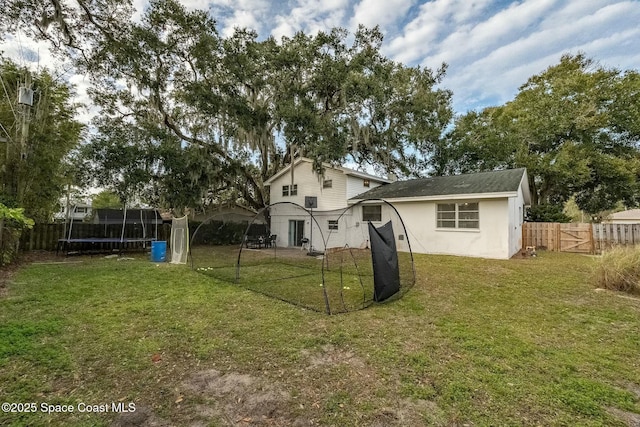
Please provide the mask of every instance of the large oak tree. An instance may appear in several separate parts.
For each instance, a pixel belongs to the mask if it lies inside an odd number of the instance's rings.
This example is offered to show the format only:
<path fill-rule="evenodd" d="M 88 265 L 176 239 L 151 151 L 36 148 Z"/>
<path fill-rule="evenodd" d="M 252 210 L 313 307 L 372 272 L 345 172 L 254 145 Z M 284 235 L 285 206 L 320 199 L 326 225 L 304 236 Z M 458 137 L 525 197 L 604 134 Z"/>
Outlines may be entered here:
<path fill-rule="evenodd" d="M 534 206 L 548 204 L 560 206 L 574 194 L 579 207 L 589 213 L 596 213 L 613 207 L 620 200 L 628 206 L 637 206 L 639 199 L 640 149 L 640 81 L 638 72 L 603 68 L 582 54 L 563 56 L 559 63 L 532 77 L 521 87 L 515 99 L 502 106 L 487 108 L 479 112 L 470 112 L 456 119 L 455 126 L 443 141 L 432 160 L 432 165 L 439 174 L 488 170 L 499 168 L 527 167 Z"/>

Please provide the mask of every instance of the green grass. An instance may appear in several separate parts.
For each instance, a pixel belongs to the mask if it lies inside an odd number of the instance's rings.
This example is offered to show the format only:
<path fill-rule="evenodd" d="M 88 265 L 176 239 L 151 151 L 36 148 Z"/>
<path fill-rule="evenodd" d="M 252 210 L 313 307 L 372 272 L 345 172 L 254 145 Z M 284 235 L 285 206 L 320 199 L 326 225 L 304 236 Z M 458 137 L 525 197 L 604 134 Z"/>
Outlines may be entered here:
<path fill-rule="evenodd" d="M 151 264 L 146 258 L 127 261 L 82 258 L 68 259 L 79 263 L 29 265 L 17 272 L 0 301 L 0 394 L 2 401 L 59 404 L 134 402 L 138 408 L 171 425 L 250 425 L 270 422 L 330 425 L 552 425 L 625 426 L 609 408 L 639 413 L 640 301 L 608 292 L 595 292 L 589 278 L 596 263 L 593 257 L 542 252 L 537 258 L 502 261 L 441 256 L 416 256 L 417 285 L 400 300 L 337 316 L 328 316 L 284 303 L 190 270 L 184 266 Z M 111 425 L 117 414 L 36 414 L 0 413 L 0 425 Z M 229 381 L 203 391 L 192 386 L 193 377 L 216 371 Z M 280 396 L 270 412 L 260 412 L 269 396 Z M 240 380 L 232 387 L 229 382 L 234 374 Z"/>
<path fill-rule="evenodd" d="M 295 249 L 272 249 L 250 250 L 244 249 L 239 258 L 238 247 L 198 246 L 193 256 L 195 270 L 218 280 L 238 285 L 256 292 L 319 312 L 342 313 L 361 309 L 370 305 L 374 298 L 374 281 L 371 254 L 370 250 L 351 249 L 328 251 L 323 258 L 306 256 L 306 252 Z M 399 253 L 399 264 L 401 291 L 398 295 L 404 294 L 413 284 L 410 254 Z"/>

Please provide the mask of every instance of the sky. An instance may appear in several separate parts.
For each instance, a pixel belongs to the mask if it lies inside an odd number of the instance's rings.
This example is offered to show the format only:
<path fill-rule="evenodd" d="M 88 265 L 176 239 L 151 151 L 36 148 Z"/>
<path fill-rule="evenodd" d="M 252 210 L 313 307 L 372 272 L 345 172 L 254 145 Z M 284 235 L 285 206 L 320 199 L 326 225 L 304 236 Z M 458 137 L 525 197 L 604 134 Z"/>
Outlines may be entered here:
<path fill-rule="evenodd" d="M 561 54 L 582 52 L 607 68 L 640 70 L 640 0 L 529 0 L 511 1 L 489 0 L 309 0 L 270 1 L 265 0 L 181 0 L 187 8 L 207 9 L 216 20 L 223 35 L 230 35 L 237 26 L 255 29 L 261 38 L 291 36 L 300 30 L 312 34 L 339 26 L 354 32 L 358 25 L 379 26 L 384 36 L 383 55 L 407 65 L 438 69 L 443 62 L 449 65 L 442 87 L 453 90 L 453 107 L 457 114 L 505 103 L 513 98 L 528 78 L 559 62 Z M 6 55 L 23 63 L 49 64 L 53 62 L 45 46 L 38 46 L 18 34 L 0 47 Z M 77 86 L 79 101 L 89 102 L 86 96 L 86 78 L 70 73 L 67 78 Z M 142 12 L 147 0 L 134 0 L 134 5 Z"/>
<path fill-rule="evenodd" d="M 453 91 L 454 110 L 459 114 L 489 106 L 502 104 L 512 99 L 528 78 L 559 62 L 562 54 L 583 52 L 604 66 L 622 69 L 640 69 L 640 0 L 523 0 L 519 1 L 473 0 L 299 0 L 272 2 L 264 0 L 185 0 L 183 4 L 197 8 L 208 8 L 217 20 L 223 34 L 231 34 L 235 25 L 253 28 L 262 36 L 290 36 L 299 30 L 312 33 L 338 26 L 353 30 L 360 24 L 380 27 L 384 35 L 383 53 L 390 58 L 410 66 L 420 66 L 436 69 L 444 62 L 449 65 L 443 86 Z"/>

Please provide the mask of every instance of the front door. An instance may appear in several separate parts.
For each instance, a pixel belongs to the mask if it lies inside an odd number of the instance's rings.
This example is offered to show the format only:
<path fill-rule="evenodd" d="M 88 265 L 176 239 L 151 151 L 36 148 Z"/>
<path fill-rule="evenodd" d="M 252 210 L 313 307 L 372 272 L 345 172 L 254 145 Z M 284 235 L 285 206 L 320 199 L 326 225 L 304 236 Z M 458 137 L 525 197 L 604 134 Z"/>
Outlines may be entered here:
<path fill-rule="evenodd" d="M 304 236 L 304 220 L 289 220 L 288 246 L 302 246 L 302 241 L 301 241 Z"/>

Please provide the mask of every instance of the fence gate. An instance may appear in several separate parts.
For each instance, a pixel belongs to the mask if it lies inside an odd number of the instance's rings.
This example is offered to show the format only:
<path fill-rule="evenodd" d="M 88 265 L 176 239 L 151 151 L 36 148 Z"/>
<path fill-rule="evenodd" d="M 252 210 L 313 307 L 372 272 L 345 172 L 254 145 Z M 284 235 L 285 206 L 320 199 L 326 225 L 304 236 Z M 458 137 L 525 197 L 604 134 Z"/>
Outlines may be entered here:
<path fill-rule="evenodd" d="M 594 253 L 593 237 L 593 233 L 591 224 L 577 223 L 569 223 L 567 224 L 560 224 L 559 228 L 560 238 L 560 251 L 565 252 L 588 253 Z"/>

